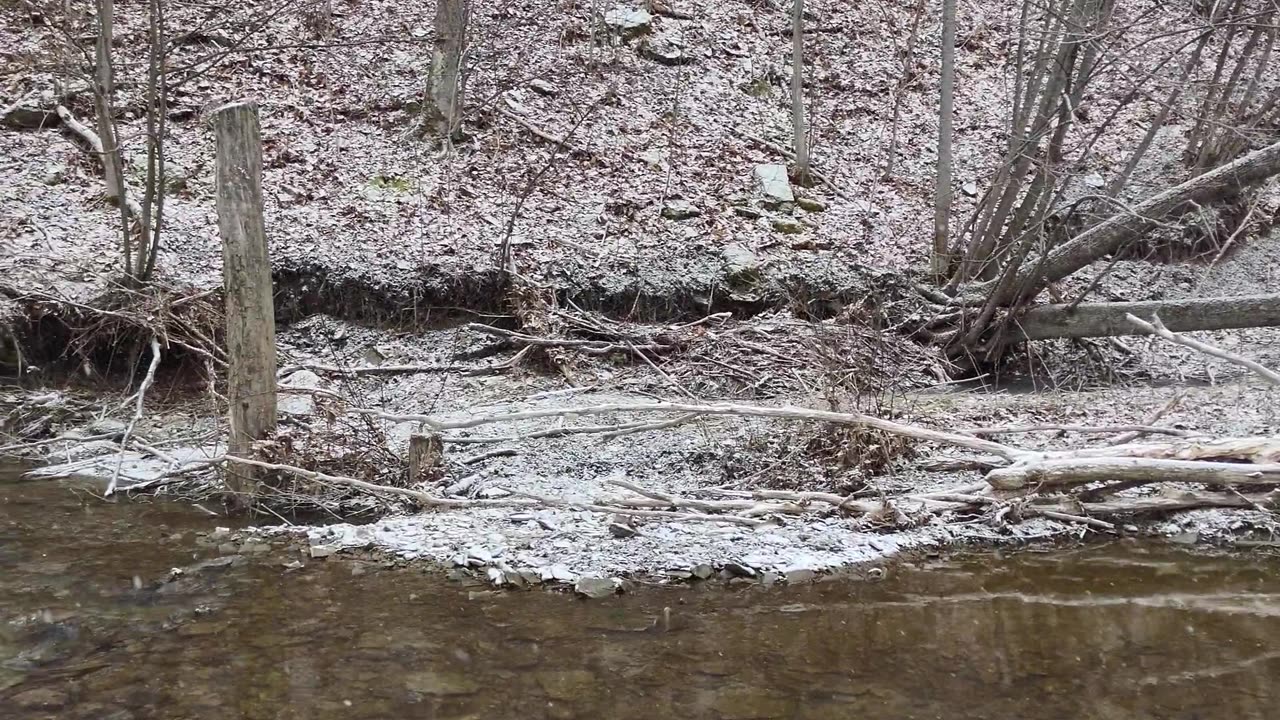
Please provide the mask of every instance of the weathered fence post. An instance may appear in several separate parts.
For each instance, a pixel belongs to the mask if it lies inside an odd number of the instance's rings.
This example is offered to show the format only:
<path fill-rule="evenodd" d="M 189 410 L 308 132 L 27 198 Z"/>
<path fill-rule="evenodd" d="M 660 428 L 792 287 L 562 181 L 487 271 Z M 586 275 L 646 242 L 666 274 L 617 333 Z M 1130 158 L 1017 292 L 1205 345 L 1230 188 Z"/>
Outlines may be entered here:
<path fill-rule="evenodd" d="M 275 429 L 277 416 L 276 377 L 277 365 L 272 283 L 263 212 L 261 141 L 257 105 L 242 102 L 225 105 L 214 112 L 212 120 L 216 137 L 216 203 L 223 248 L 230 427 L 229 453 L 242 456 L 253 455 L 253 443 Z M 229 463 L 226 473 L 233 507 L 245 508 L 252 504 L 258 482 L 253 467 Z"/>

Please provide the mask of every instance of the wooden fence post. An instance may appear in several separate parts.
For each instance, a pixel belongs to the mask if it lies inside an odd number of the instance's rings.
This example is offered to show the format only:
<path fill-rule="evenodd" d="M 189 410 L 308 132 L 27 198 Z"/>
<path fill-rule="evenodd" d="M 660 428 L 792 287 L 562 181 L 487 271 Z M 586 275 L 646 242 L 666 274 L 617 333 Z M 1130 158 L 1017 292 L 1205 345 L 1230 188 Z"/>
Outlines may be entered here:
<path fill-rule="evenodd" d="M 263 212 L 261 138 L 256 104 L 239 102 L 226 105 L 214 111 L 212 119 L 216 137 L 216 201 L 219 227 L 223 248 L 230 427 L 229 453 L 251 457 L 254 443 L 274 430 L 277 418 L 276 377 L 277 364 L 272 283 Z M 243 509 L 251 505 L 257 489 L 256 469 L 240 464 L 229 464 L 226 473 L 231 506 Z"/>

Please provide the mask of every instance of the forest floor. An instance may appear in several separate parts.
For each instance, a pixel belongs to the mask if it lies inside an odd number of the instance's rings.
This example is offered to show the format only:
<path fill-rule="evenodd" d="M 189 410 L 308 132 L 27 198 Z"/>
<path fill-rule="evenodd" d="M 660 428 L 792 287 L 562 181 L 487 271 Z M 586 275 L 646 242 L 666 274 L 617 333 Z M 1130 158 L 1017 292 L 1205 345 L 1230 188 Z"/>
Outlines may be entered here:
<path fill-rule="evenodd" d="M 445 150 L 412 137 L 427 58 L 431 7 L 336 0 L 337 36 L 312 43 L 293 12 L 272 16 L 246 50 L 228 41 L 267 5 L 247 2 L 224 22 L 177 45 L 171 62 L 190 65 L 170 110 L 170 184 L 160 268 L 161 282 L 193 295 L 221 287 L 221 257 L 213 198 L 210 111 L 225 102 L 249 97 L 261 108 L 268 221 L 283 365 L 465 364 L 487 341 L 464 323 L 510 324 L 511 314 L 497 268 L 499 247 L 509 239 L 520 274 L 555 291 L 562 311 L 617 322 L 644 335 L 727 311 L 676 351 L 650 362 L 570 353 L 552 368 L 527 363 L 485 378 L 454 373 L 351 379 L 299 370 L 281 381 L 320 392 L 287 398 L 284 427 L 318 448 L 338 424 L 391 454 L 354 457 L 350 465 L 401 461 L 412 424 L 337 421 L 323 394 L 399 413 L 461 414 L 482 407 L 520 408 L 659 398 L 836 406 L 941 428 L 1032 422 L 1115 424 L 1141 421 L 1181 390 L 1186 398 L 1161 421 L 1219 434 L 1275 434 L 1280 425 L 1272 395 L 1219 362 L 1147 338 L 1090 344 L 1039 342 L 997 376 L 955 385 L 935 352 L 885 332 L 865 310 L 907 287 L 929 244 L 936 123 L 936 31 L 924 28 L 907 83 L 901 83 L 901 31 L 912 19 L 906 5 L 817 3 L 809 45 L 815 166 L 832 182 L 794 190 L 808 207 L 764 203 L 752 173 L 786 158 L 751 137 L 786 146 L 789 130 L 786 12 L 731 3 L 700 6 L 693 20 L 654 17 L 652 38 L 682 46 L 694 61 L 673 67 L 646 59 L 638 41 L 592 43 L 587 8 L 525 11 L 507 7 L 478 12 L 466 141 Z M 731 563 L 773 573 L 881 561 L 897 551 L 962 541 L 1018 541 L 1077 533 L 1080 527 L 1038 519 L 998 528 L 978 522 L 933 524 L 892 532 L 864 519 L 815 515 L 763 532 L 703 523 L 641 523 L 635 537 L 614 537 L 609 516 L 548 507 L 531 513 L 478 508 L 391 516 L 363 525 L 332 524 L 309 530 L 311 543 L 326 550 L 366 546 L 437 561 L 489 557 L 514 569 L 563 565 L 572 573 L 649 573 Z M 450 456 L 482 477 L 468 490 L 480 498 L 515 491 L 559 497 L 595 497 L 616 478 L 672 493 L 765 487 L 871 493 L 948 487 L 979 476 L 922 472 L 929 448 L 893 447 L 842 456 L 847 439 L 810 424 L 719 417 L 610 439 L 574 436 L 448 447 Z M 3 105 L 33 92 L 0 126 L 0 305 L 39 361 L 60 359 L 31 310 L 100 299 L 118 262 L 117 211 L 103 203 L 100 168 L 50 116 L 55 80 L 69 109 L 86 118 L 92 109 L 66 65 L 59 32 L 0 2 Z M 956 125 L 957 223 L 966 218 L 1001 146 L 1010 86 L 1004 67 L 1014 10 L 988 11 L 981 3 L 964 7 Z M 1217 264 L 1119 261 L 1096 291 L 1101 300 L 1141 300 L 1280 291 L 1280 235 L 1244 238 Z M 221 436 L 216 412 L 178 378 L 164 378 L 137 433 L 180 458 L 217 454 Z M 110 476 L 118 465 L 126 482 L 144 481 L 168 465 L 152 453 L 81 442 L 48 448 L 47 460 L 82 460 L 76 472 Z M 125 5 L 118 20 L 123 135 L 140 136 L 143 19 Z M 1195 511 L 1147 529 L 1221 539 L 1236 525 L 1267 527 L 1271 519 L 1256 512 Z M 1111 172 L 1145 127 L 1137 114 L 1120 116 L 1079 175 Z M 1211 334 L 1214 343 L 1274 366 L 1280 364 L 1280 333 L 1262 329 Z M 1176 118 L 1131 192 L 1140 195 L 1178 176 Z M 37 389 L 49 405 L 76 406 L 76 392 Z M 172 27 L 204 27 L 193 6 L 175 11 Z M 140 184 L 141 142 L 130 144 L 131 181 Z M 1260 195 L 1264 209 L 1280 205 L 1280 182 Z M 84 426 L 83 413 L 71 413 L 57 432 Z M 570 153 L 530 131 L 567 138 Z M 10 395 L 14 405 L 32 406 L 30 390 Z M 502 435 L 535 430 L 528 424 L 492 431 Z M 1063 443 L 1048 433 L 1028 444 Z M 494 447 L 512 454 L 474 459 Z M 1063 290 L 1090 282 L 1086 271 Z"/>

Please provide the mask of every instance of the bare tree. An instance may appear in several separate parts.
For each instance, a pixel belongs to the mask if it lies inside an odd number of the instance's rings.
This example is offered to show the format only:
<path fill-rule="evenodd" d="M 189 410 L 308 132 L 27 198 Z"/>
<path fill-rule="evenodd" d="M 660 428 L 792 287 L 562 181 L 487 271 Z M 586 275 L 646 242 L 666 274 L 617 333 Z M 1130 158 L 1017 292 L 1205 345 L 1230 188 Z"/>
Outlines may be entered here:
<path fill-rule="evenodd" d="M 426 89 L 426 113 L 422 128 L 426 133 L 445 139 L 456 137 L 461 128 L 462 110 L 464 102 L 463 65 L 470 8 L 470 0 L 439 0 L 435 18 L 435 36 Z"/>
<path fill-rule="evenodd" d="M 944 0 L 942 24 L 942 60 L 939 103 L 938 157 L 936 171 L 934 231 L 931 259 L 931 269 L 935 278 L 944 278 L 949 263 L 947 252 L 949 240 L 949 219 L 952 201 L 952 146 L 954 101 L 956 0 Z"/>
<path fill-rule="evenodd" d="M 808 131 L 805 115 L 803 90 L 804 74 L 803 46 L 804 0 L 794 0 L 792 20 L 792 65 L 791 88 L 793 135 L 793 144 L 797 177 L 802 183 L 807 182 L 810 174 L 810 161 Z"/>

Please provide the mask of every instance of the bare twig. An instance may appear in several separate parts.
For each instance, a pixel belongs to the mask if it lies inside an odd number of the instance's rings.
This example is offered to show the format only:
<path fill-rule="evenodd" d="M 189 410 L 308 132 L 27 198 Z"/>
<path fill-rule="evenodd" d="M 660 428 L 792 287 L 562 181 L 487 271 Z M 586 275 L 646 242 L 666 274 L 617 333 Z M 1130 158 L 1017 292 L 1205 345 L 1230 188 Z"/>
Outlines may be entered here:
<path fill-rule="evenodd" d="M 1131 323 L 1150 333 L 1158 336 L 1170 342 L 1194 349 L 1199 352 L 1225 360 L 1249 369 L 1270 383 L 1276 385 L 1280 385 L 1280 373 L 1277 373 L 1254 361 L 1205 343 L 1169 331 L 1155 315 L 1150 322 L 1143 320 L 1127 312 L 1125 318 Z"/>

